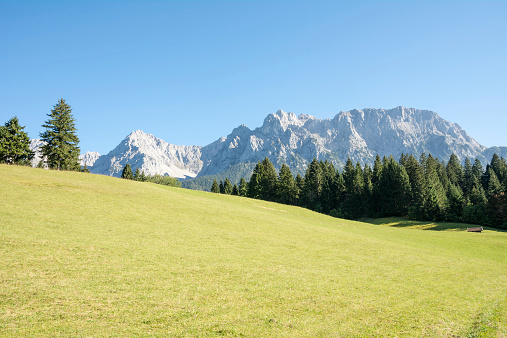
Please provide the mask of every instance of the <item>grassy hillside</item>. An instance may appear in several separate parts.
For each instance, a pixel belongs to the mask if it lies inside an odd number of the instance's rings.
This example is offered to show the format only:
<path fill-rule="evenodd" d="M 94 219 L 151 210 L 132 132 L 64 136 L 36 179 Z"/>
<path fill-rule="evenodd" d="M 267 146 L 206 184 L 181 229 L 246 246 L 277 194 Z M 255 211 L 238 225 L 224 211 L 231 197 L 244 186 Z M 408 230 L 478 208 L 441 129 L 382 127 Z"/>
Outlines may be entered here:
<path fill-rule="evenodd" d="M 39 336 L 117 336 L 146 335 L 211 336 L 501 336 L 507 335 L 507 233 L 490 230 L 479 233 L 460 231 L 429 231 L 340 220 L 299 208 L 243 198 L 168 187 L 95 175 L 0 165 L 0 336 Z"/>

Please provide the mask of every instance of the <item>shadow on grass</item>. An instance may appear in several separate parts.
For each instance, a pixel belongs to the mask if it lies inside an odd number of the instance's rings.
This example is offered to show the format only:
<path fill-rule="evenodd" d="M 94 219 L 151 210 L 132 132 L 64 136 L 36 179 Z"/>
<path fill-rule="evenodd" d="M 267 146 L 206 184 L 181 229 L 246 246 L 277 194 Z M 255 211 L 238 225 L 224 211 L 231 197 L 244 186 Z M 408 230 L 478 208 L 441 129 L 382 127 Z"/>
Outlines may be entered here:
<path fill-rule="evenodd" d="M 467 231 L 467 228 L 473 227 L 477 227 L 477 225 L 463 223 L 443 222 L 421 221 L 407 219 L 401 218 L 389 217 L 391 218 L 367 219 L 361 219 L 358 221 L 379 225 L 394 227 L 406 228 L 410 228 L 422 230 L 445 231 Z M 489 230 L 494 231 L 505 232 L 505 230 L 487 227 L 483 227 L 484 230 Z"/>

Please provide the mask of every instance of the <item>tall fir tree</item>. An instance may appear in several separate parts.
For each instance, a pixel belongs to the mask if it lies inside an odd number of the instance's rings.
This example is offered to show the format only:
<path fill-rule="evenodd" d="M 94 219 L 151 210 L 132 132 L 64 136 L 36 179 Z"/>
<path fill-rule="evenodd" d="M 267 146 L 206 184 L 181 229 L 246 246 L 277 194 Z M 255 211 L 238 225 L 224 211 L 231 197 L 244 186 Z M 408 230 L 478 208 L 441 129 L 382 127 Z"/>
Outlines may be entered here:
<path fill-rule="evenodd" d="M 231 195 L 233 190 L 233 186 L 231 182 L 227 177 L 224 182 L 224 194 L 226 194 Z"/>
<path fill-rule="evenodd" d="M 220 189 L 217 181 L 216 178 L 215 178 L 212 184 L 211 191 L 211 192 L 216 193 L 220 193 Z"/>
<path fill-rule="evenodd" d="M 399 165 L 392 156 L 391 156 L 383 167 L 378 190 L 381 192 L 380 197 L 380 216 L 406 216 L 408 212 L 411 188 L 408 174 L 406 172 L 404 167 Z"/>
<path fill-rule="evenodd" d="M 221 180 L 219 184 L 219 190 L 221 194 L 224 194 L 225 192 L 225 187 L 223 181 Z"/>
<path fill-rule="evenodd" d="M 121 175 L 121 178 L 125 179 L 129 179 L 132 180 L 133 178 L 133 173 L 130 164 L 127 163 L 124 168 Z"/>
<path fill-rule="evenodd" d="M 315 157 L 307 169 L 304 181 L 303 195 L 303 199 L 306 207 L 312 210 L 320 212 L 322 211 L 321 198 L 322 189 L 323 185 L 323 178 L 322 167 Z"/>
<path fill-rule="evenodd" d="M 80 150 L 78 145 L 79 140 L 76 134 L 75 120 L 72 114 L 71 107 L 66 103 L 64 99 L 60 99 L 48 115 L 49 119 L 41 126 L 47 130 L 40 134 L 41 140 L 46 143 L 41 147 L 43 157 L 46 161 L 49 168 L 60 170 L 80 170 L 79 158 Z"/>
<path fill-rule="evenodd" d="M 279 172 L 278 178 L 277 191 L 277 202 L 285 204 L 293 205 L 297 202 L 296 195 L 296 185 L 294 177 L 291 172 L 289 167 L 285 164 L 283 164 Z"/>
<path fill-rule="evenodd" d="M 239 196 L 241 196 L 246 197 L 248 193 L 248 184 L 244 178 L 245 177 L 241 177 L 238 189 Z"/>
<path fill-rule="evenodd" d="M 239 194 L 239 190 L 237 185 L 236 182 L 233 186 L 232 193 L 232 195 L 238 196 Z"/>
<path fill-rule="evenodd" d="M 139 168 L 140 167 L 137 167 L 134 173 L 133 178 L 134 180 L 139 181 L 141 180 L 141 172 Z"/>
<path fill-rule="evenodd" d="M 30 149 L 30 140 L 27 135 L 23 130 L 25 126 L 20 126 L 18 118 L 15 116 L 5 123 L 4 127 L 0 127 L 0 163 L 3 162 L 9 164 L 19 164 L 28 165 L 35 154 Z"/>
<path fill-rule="evenodd" d="M 448 162 L 446 166 L 446 170 L 447 176 L 451 184 L 455 185 L 456 186 L 460 186 L 462 185 L 463 175 L 463 168 L 457 156 L 453 153 L 450 157 Z"/>

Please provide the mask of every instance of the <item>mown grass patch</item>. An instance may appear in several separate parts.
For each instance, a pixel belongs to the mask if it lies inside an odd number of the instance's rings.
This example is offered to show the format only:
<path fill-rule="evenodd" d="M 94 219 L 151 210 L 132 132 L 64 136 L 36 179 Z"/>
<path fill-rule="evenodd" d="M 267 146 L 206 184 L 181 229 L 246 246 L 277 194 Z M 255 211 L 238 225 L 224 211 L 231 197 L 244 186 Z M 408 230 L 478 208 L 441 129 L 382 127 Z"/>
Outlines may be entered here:
<path fill-rule="evenodd" d="M 174 188 L 95 175 L 0 165 L 0 291 L 0 335 L 7 336 L 104 336 L 158 335 L 187 336 L 451 336 L 490 334 L 506 335 L 507 234 L 491 230 L 476 234 L 459 231 L 418 231 L 405 227 L 389 227 L 337 219 L 299 208 L 244 198 Z"/>

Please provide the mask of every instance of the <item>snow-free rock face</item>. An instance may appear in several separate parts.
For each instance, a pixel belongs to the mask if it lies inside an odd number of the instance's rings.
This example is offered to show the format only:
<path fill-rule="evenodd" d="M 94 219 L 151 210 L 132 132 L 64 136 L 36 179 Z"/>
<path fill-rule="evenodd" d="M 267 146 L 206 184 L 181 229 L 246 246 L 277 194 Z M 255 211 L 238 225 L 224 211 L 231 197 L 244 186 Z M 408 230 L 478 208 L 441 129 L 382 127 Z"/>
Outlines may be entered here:
<path fill-rule="evenodd" d="M 117 147 L 107 154 L 99 157 L 91 169 L 92 173 L 102 174 L 119 177 L 125 165 L 129 163 L 134 170 L 138 168 L 148 175 L 152 176 L 156 174 L 167 175 L 179 178 L 189 178 L 194 177 L 198 174 L 202 167 L 201 154 L 201 147 L 197 146 L 180 146 L 170 144 L 150 134 L 145 133 L 141 130 L 137 130 L 128 135 Z"/>
<path fill-rule="evenodd" d="M 118 176 L 127 162 L 135 169 L 140 168 L 150 175 L 159 174 L 182 178 L 190 178 L 198 176 L 215 175 L 239 163 L 255 163 L 268 156 L 278 169 L 283 162 L 289 165 L 293 173 L 304 173 L 308 163 L 314 158 L 331 161 L 340 169 L 349 157 L 353 162 L 372 163 L 376 155 L 398 157 L 403 153 L 419 156 L 423 151 L 446 161 L 453 152 L 463 161 L 466 157 L 477 158 L 484 162 L 490 160 L 483 155 L 488 154 L 488 150 L 477 142 L 456 124 L 446 121 L 431 111 L 400 107 L 388 110 L 380 109 L 353 110 L 339 113 L 332 119 L 318 119 L 310 115 L 297 115 L 280 110 L 266 117 L 261 127 L 251 130 L 244 125 L 235 128 L 227 137 L 223 137 L 205 147 L 172 145 L 152 135 L 137 131 L 132 133 L 108 154 L 100 157 L 90 170 L 95 173 Z"/>
<path fill-rule="evenodd" d="M 85 166 L 89 167 L 93 166 L 96 161 L 100 156 L 101 155 L 97 152 L 93 152 L 89 151 L 84 154 L 79 156 L 80 164 L 81 166 Z"/>
<path fill-rule="evenodd" d="M 45 144 L 45 142 L 39 139 L 31 139 L 30 142 L 29 149 L 34 152 L 34 156 L 31 162 L 31 166 L 35 167 L 39 164 L 42 159 L 41 147 Z"/>

